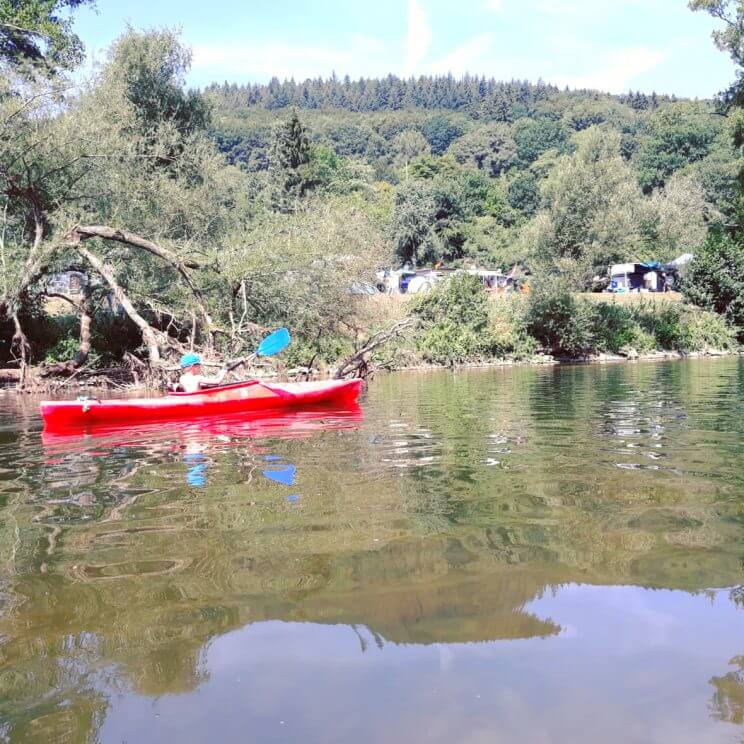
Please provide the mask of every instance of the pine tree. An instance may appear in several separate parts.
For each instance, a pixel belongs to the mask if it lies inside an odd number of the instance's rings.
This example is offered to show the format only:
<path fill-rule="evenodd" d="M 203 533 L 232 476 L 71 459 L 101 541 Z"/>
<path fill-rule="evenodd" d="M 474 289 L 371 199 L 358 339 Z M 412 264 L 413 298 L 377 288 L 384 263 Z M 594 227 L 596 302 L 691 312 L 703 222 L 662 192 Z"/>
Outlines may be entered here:
<path fill-rule="evenodd" d="M 273 202 L 276 209 L 283 212 L 294 211 L 298 200 L 304 195 L 310 186 L 305 169 L 310 160 L 310 148 L 306 130 L 300 120 L 296 110 L 292 110 L 290 117 L 287 121 L 276 129 L 270 165 L 274 182 Z"/>

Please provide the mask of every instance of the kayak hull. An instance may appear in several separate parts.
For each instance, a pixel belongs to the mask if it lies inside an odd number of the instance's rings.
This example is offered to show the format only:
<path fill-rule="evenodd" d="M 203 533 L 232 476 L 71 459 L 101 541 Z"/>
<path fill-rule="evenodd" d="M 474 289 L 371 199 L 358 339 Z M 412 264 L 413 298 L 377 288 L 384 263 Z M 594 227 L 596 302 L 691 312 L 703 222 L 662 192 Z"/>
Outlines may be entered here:
<path fill-rule="evenodd" d="M 299 408 L 320 404 L 344 404 L 356 402 L 361 389 L 362 380 L 335 380 L 299 383 L 271 383 L 251 381 L 190 393 L 173 393 L 157 398 L 129 398 L 101 400 L 91 398 L 68 401 L 44 401 L 39 405 L 46 431 L 114 424 L 123 425 L 224 415 L 255 411 L 277 410 L 287 408 Z"/>

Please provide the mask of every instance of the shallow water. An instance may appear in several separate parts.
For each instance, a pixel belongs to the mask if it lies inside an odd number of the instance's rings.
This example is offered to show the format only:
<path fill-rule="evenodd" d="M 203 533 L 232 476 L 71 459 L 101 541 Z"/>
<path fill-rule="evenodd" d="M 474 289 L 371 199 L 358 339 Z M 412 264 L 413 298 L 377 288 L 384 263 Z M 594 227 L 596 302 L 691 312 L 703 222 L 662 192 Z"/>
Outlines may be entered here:
<path fill-rule="evenodd" d="M 358 410 L 323 410 L 271 419 L 227 419 L 69 437 L 42 437 L 35 402 L 0 393 L 0 741 L 25 742 L 529 742 L 741 742 L 744 736 L 744 360 L 726 359 L 632 365 L 494 370 L 390 376 L 375 380 Z"/>

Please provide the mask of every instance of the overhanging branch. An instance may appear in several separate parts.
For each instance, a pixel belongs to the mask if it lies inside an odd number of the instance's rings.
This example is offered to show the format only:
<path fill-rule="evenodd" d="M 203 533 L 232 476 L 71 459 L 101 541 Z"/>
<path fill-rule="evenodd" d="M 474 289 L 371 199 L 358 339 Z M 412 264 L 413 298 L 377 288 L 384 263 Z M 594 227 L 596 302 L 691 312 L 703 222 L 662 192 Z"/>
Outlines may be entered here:
<path fill-rule="evenodd" d="M 160 258 L 178 271 L 191 291 L 198 305 L 210 335 L 219 332 L 207 308 L 202 291 L 193 281 L 188 269 L 198 269 L 203 268 L 202 264 L 192 261 L 184 261 L 174 252 L 160 245 L 128 231 L 101 225 L 90 225 L 88 226 L 75 226 L 66 236 L 66 240 L 73 246 L 77 247 L 86 239 L 97 238 L 117 242 L 143 250 Z"/>

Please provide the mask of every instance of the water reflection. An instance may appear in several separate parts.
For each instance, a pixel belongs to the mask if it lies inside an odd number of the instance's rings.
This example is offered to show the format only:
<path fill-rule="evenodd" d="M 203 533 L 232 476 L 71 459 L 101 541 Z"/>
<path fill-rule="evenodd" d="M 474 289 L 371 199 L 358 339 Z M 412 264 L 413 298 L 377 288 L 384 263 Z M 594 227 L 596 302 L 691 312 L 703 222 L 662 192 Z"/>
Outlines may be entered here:
<path fill-rule="evenodd" d="M 736 732 L 741 708 L 741 594 L 742 574 L 744 375 L 737 359 L 716 362 L 550 370 L 526 369 L 381 378 L 370 390 L 364 410 L 295 414 L 285 419 L 208 421 L 130 431 L 98 431 L 81 438 L 39 437 L 37 421 L 26 415 L 20 433 L 12 412 L 0 424 L 0 730 L 8 741 L 222 740 L 305 741 L 726 741 Z"/>

